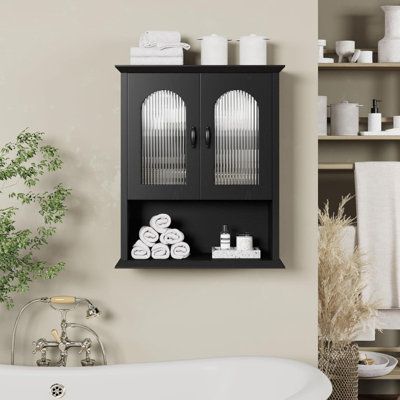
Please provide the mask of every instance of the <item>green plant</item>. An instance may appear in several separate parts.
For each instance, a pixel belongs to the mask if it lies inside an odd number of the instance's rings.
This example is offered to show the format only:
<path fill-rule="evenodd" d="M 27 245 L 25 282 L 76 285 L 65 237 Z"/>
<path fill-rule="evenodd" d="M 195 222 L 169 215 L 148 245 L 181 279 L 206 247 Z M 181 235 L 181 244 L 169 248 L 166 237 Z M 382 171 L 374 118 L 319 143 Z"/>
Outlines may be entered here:
<path fill-rule="evenodd" d="M 70 193 L 70 189 L 66 188 L 61 184 L 56 185 L 51 191 L 33 191 L 44 175 L 58 170 L 63 166 L 58 150 L 51 146 L 43 144 L 43 132 L 29 132 L 25 130 L 19 134 L 14 142 L 7 143 L 4 147 L 0 148 L 0 190 L 2 205 L 7 197 L 12 205 L 5 208 L 0 208 L 0 303 L 4 303 L 10 309 L 13 305 L 13 294 L 27 291 L 31 282 L 37 279 L 50 279 L 57 275 L 65 265 L 62 261 L 52 265 L 40 259 L 38 251 L 48 243 L 48 239 L 55 234 L 57 224 L 61 223 L 66 213 L 66 200 Z M 18 228 L 16 220 L 18 211 L 29 207 L 30 217 L 35 214 L 39 219 L 36 229 L 24 228 Z M 21 191 L 11 191 L 17 184 Z"/>

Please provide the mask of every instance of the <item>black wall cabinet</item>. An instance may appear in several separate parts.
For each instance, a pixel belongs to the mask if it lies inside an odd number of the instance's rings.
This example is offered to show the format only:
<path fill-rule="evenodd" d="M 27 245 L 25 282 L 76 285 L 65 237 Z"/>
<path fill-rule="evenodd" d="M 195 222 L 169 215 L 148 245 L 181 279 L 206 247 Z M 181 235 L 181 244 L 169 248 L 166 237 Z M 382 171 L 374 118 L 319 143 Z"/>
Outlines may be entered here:
<path fill-rule="evenodd" d="M 116 266 L 121 268 L 150 267 L 237 267 L 280 268 L 284 266 L 279 258 L 279 158 L 279 73 L 284 66 L 117 66 L 122 78 L 121 205 L 121 259 Z M 130 251 L 137 238 L 139 227 L 147 224 L 150 217 L 161 212 L 170 213 L 174 226 L 182 229 L 191 247 L 191 257 L 184 260 L 131 260 Z M 236 233 L 251 232 L 256 244 L 262 250 L 262 258 L 258 260 L 211 260 L 211 246 L 219 245 L 219 233 L 222 224 L 228 224 L 231 230 L 233 244 Z"/>

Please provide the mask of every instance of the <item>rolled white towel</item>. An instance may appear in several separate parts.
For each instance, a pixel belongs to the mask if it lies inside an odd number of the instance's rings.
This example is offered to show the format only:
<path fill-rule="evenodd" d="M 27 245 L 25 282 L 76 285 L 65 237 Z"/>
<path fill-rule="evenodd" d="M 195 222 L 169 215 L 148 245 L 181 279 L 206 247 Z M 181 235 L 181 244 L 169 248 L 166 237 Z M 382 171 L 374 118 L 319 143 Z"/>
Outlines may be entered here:
<path fill-rule="evenodd" d="M 171 257 L 175 259 L 182 259 L 187 258 L 190 254 L 190 246 L 185 242 L 182 242 L 174 244 L 171 247 Z"/>
<path fill-rule="evenodd" d="M 134 244 L 132 249 L 131 251 L 131 255 L 133 259 L 146 259 L 150 258 L 150 248 L 146 245 L 140 240 L 137 240 Z"/>
<path fill-rule="evenodd" d="M 166 232 L 171 223 L 171 217 L 167 214 L 163 213 L 153 216 L 150 220 L 150 226 L 159 233 L 161 234 Z"/>
<path fill-rule="evenodd" d="M 168 246 L 164 244 L 161 243 L 157 243 L 152 247 L 151 251 L 151 255 L 153 259 L 168 259 L 170 255 L 170 250 Z"/>
<path fill-rule="evenodd" d="M 157 47 L 148 48 L 136 47 L 131 47 L 130 50 L 130 57 L 183 57 L 183 49 L 181 48 L 169 48 L 161 49 Z"/>
<path fill-rule="evenodd" d="M 139 233 L 139 237 L 142 242 L 149 247 L 151 247 L 156 243 L 159 238 L 159 234 L 151 227 L 147 226 L 144 226 L 140 228 Z"/>
<path fill-rule="evenodd" d="M 183 241 L 184 239 L 184 235 L 180 230 L 176 229 L 167 229 L 166 232 L 162 233 L 160 236 L 160 242 L 164 244 L 175 244 Z"/>

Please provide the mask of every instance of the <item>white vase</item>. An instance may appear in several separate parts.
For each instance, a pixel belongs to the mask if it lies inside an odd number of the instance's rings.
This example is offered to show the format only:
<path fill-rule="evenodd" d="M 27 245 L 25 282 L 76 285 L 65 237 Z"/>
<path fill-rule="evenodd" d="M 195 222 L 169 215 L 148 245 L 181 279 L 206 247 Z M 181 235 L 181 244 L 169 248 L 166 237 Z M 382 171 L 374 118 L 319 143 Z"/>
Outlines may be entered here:
<path fill-rule="evenodd" d="M 378 62 L 400 62 L 400 6 L 382 6 L 382 8 L 385 13 L 385 34 L 384 38 L 379 41 L 378 46 Z"/>

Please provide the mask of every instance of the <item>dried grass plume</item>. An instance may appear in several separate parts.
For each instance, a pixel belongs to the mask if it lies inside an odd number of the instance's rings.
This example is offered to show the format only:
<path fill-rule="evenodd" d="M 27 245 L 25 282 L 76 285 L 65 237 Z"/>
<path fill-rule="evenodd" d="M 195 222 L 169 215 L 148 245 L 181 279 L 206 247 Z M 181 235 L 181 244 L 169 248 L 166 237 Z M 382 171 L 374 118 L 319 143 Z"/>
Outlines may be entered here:
<path fill-rule="evenodd" d="M 362 298 L 362 293 L 365 286 L 365 264 L 358 248 L 349 254 L 345 253 L 342 246 L 343 230 L 352 224 L 353 219 L 345 215 L 345 206 L 352 197 L 348 195 L 342 198 L 336 214 L 330 214 L 329 201 L 318 213 L 319 225 L 319 283 L 318 287 L 319 301 L 319 312 L 318 316 L 320 340 L 332 343 L 350 343 L 359 331 L 372 316 L 376 314 L 377 305 L 364 302 Z"/>

